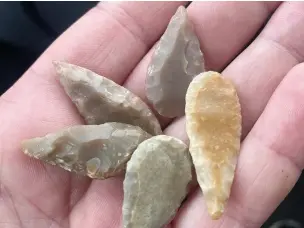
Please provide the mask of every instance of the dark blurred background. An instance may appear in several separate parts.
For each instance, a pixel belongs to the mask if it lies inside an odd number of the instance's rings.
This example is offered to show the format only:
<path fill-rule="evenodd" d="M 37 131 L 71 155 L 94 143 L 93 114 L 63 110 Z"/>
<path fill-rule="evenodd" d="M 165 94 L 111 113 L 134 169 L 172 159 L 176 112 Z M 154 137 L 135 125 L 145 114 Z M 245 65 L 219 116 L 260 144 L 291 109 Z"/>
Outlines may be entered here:
<path fill-rule="evenodd" d="M 0 2 L 0 66 L 1 70 L 0 83 L 0 95 L 6 91 L 26 70 L 49 45 L 68 27 L 88 10 L 96 4 L 96 2 Z M 304 227 L 304 176 L 302 175 L 296 186 L 267 222 L 263 226 L 263 228 L 299 228 Z"/>
<path fill-rule="evenodd" d="M 67 28 L 87 11 L 97 3 L 95 2 L 25 2 L 0 2 L 0 66 L 1 70 L 0 85 L 0 95 L 15 82 L 48 46 Z"/>

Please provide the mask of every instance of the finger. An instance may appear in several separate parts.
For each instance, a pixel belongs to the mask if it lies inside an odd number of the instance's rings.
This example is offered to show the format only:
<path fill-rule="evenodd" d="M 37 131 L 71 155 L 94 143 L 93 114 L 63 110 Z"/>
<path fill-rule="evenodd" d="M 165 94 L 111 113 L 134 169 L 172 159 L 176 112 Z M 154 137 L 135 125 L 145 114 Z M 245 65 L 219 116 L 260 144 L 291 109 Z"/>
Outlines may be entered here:
<path fill-rule="evenodd" d="M 122 178 L 112 178 L 102 181 L 92 181 L 90 188 L 88 190 L 78 203 L 77 203 L 69 217 L 71 222 L 70 227 L 108 227 L 114 228 L 122 227 L 121 222 L 121 211 L 123 198 L 123 194 L 122 189 L 123 189 L 122 182 L 123 182 Z"/>
<path fill-rule="evenodd" d="M 46 165 L 22 155 L 19 145 L 21 140 L 44 135 L 69 125 L 81 123 L 80 118 L 55 78 L 55 72 L 52 68 L 52 60 L 63 60 L 86 67 L 112 79 L 117 82 L 122 82 L 139 60 L 159 37 L 165 28 L 169 20 L 181 2 L 157 2 L 141 3 L 123 2 L 121 3 L 103 3 L 90 11 L 78 21 L 61 36 L 50 47 L 23 76 L 15 85 L 0 98 L 0 121 L 1 125 L 0 132 L 0 172 L 1 184 L 14 193 L 14 197 L 18 197 L 18 203 L 29 206 L 28 210 L 20 212 L 27 220 L 32 218 L 39 214 L 43 218 L 54 218 L 60 220 L 67 215 L 70 208 L 66 206 L 71 202 L 72 208 L 89 186 L 87 179 L 75 180 L 74 176 L 59 168 Z M 75 199 L 70 199 L 71 189 L 75 189 Z M 107 207 L 107 213 L 117 209 L 113 207 Z M 39 211 L 42 207 L 46 211 Z M 102 226 L 110 227 L 106 223 Z M 108 195 L 103 195 L 104 200 Z M 22 186 L 27 186 L 25 190 Z"/>
<path fill-rule="evenodd" d="M 195 2 L 189 6 L 189 14 L 194 24 L 202 46 L 206 59 L 206 65 L 208 70 L 215 70 L 220 71 L 231 61 L 236 57 L 239 53 L 252 39 L 261 28 L 269 17 L 276 9 L 279 6 L 280 2 L 204 2 Z"/>
<path fill-rule="evenodd" d="M 303 53 L 303 47 L 298 39 L 293 39 L 293 34 L 303 29 L 303 14 L 300 8 L 304 5 L 284 3 L 272 18 L 260 36 L 254 41 L 249 50 L 245 50 L 234 62 L 232 62 L 224 72 L 224 76 L 230 76 L 236 83 L 240 80 L 237 85 L 241 100 L 243 112 L 244 126 L 245 133 L 250 127 L 246 126 L 246 123 L 251 121 L 255 122 L 257 119 L 249 119 L 251 112 L 247 111 L 249 106 L 253 112 L 255 109 L 257 104 L 265 99 L 267 102 L 272 92 L 283 77 L 285 76 L 281 74 L 287 71 L 299 61 L 294 53 Z M 172 124 L 166 131 L 167 134 L 174 135 L 185 140 L 188 138 L 183 130 L 185 123 L 183 119 L 179 119 L 176 124 Z M 289 28 L 285 22 L 282 27 L 282 21 L 286 21 L 292 14 L 293 16 Z M 193 216 L 198 215 L 192 207 L 190 208 L 194 210 L 188 210 L 185 213 L 193 214 Z M 266 41 L 265 40 L 269 39 L 270 34 L 272 35 L 272 39 L 276 38 L 276 42 Z M 189 204 L 196 204 L 195 199 L 189 201 Z M 263 38 L 264 34 L 268 35 L 268 38 Z M 248 96 L 243 96 L 250 92 L 251 96 Z M 233 73 L 229 74 L 228 73 L 233 71 Z M 238 73 L 240 71 L 242 75 Z"/>
<path fill-rule="evenodd" d="M 188 12 L 190 19 L 193 23 L 197 35 L 200 41 L 202 50 L 204 54 L 207 68 L 219 71 L 228 63 L 243 49 L 265 22 L 269 16 L 276 8 L 279 4 L 279 2 L 266 3 L 262 2 L 192 2 L 188 8 Z M 137 66 L 125 83 L 124 86 L 132 91 L 148 103 L 145 94 L 144 86 L 147 68 L 150 61 L 153 50 L 152 48 L 149 52 Z M 160 118 L 162 125 L 164 126 L 171 120 L 167 118 Z"/>
<path fill-rule="evenodd" d="M 304 61 L 304 45 L 300 38 L 304 36 L 304 3 L 287 2 L 280 5 L 279 9 L 276 11 L 262 32 L 250 46 L 244 51 L 224 70 L 223 75 L 231 79 L 236 85 L 242 108 L 243 124 L 243 136 L 244 138 L 262 112 L 268 101 L 271 95 L 277 86 L 290 69 L 298 63 Z M 173 124 L 166 130 L 170 135 L 179 130 L 184 128 L 184 120 L 177 120 L 177 124 Z"/>
<path fill-rule="evenodd" d="M 225 69 L 224 74 L 232 79 L 237 86 L 241 101 L 244 119 L 243 124 L 243 136 L 247 134 L 263 111 L 271 95 L 289 70 L 297 64 L 304 60 L 304 45 L 301 40 L 304 35 L 304 3 L 297 3 L 286 2 L 281 5 L 263 31 L 253 44 L 247 49 L 231 64 Z M 254 98 L 258 95 L 258 99 Z"/>
<path fill-rule="evenodd" d="M 232 190 L 232 195 L 225 213 L 221 221 L 211 221 L 208 216 L 204 207 L 202 194 L 199 190 L 194 194 L 192 200 L 183 208 L 175 226 L 184 228 L 198 226 L 202 224 L 207 227 L 253 227 L 260 227 L 262 224 L 275 209 L 293 187 L 299 177 L 304 166 L 304 143 L 303 139 L 304 129 L 299 127 L 304 120 L 304 75 L 303 77 L 304 64 L 300 64 L 292 69 L 276 90 L 263 113 L 256 123 L 254 127 L 243 142 L 235 179 Z"/>

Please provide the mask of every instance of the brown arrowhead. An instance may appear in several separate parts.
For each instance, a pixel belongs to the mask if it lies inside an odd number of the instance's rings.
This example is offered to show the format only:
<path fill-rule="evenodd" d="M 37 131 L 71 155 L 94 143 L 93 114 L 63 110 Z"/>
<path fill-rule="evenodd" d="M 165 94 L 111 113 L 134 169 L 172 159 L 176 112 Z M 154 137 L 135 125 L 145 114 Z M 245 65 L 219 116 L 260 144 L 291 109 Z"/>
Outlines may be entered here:
<path fill-rule="evenodd" d="M 241 127 L 241 110 L 237 93 L 233 85 L 229 80 L 222 77 L 219 73 L 213 72 L 207 72 L 199 75 L 190 83 L 186 97 L 186 127 L 190 142 L 190 151 L 196 171 L 199 184 L 203 192 L 209 213 L 213 219 L 218 219 L 223 213 L 226 202 L 229 197 L 240 147 Z"/>
<path fill-rule="evenodd" d="M 163 135 L 159 135 L 146 140 L 140 144 L 133 154 L 127 166 L 124 184 L 123 219 L 123 228 L 160 228 L 170 222 L 186 195 L 188 185 L 191 180 L 191 159 L 186 145 L 181 141 L 170 136 Z"/>
<path fill-rule="evenodd" d="M 131 125 L 111 122 L 100 125 L 87 125 L 75 126 L 61 130 L 58 132 L 49 134 L 45 136 L 26 140 L 22 142 L 22 148 L 25 154 L 36 158 L 53 165 L 58 165 L 66 170 L 75 172 L 82 175 L 86 175 L 92 178 L 104 179 L 119 174 L 125 170 L 126 164 L 134 151 L 140 143 L 151 136 L 140 128 Z"/>
<path fill-rule="evenodd" d="M 198 39 L 195 34 L 184 7 L 180 6 L 175 14 L 172 18 L 165 32 L 156 47 L 155 51 L 148 69 L 146 81 L 146 95 L 149 100 L 157 111 L 163 116 L 170 117 L 183 116 L 185 111 L 185 96 L 188 87 L 193 78 L 204 70 L 203 55 L 200 49 L 200 44 Z"/>
<path fill-rule="evenodd" d="M 65 91 L 76 106 L 79 112 L 84 118 L 87 124 L 100 124 L 108 122 L 120 122 L 138 126 L 153 135 L 161 134 L 162 133 L 160 125 L 157 119 L 145 103 L 138 97 L 125 88 L 108 79 L 93 72 L 87 69 L 71 64 L 55 61 L 54 63 L 57 71 L 60 76 L 60 81 Z"/>

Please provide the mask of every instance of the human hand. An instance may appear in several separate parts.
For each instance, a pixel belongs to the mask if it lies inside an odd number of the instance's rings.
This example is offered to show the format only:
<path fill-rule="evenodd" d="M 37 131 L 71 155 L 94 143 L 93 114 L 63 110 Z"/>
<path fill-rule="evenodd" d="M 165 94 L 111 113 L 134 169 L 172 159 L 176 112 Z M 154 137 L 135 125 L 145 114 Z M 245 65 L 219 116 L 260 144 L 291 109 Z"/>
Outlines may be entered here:
<path fill-rule="evenodd" d="M 21 152 L 20 144 L 21 140 L 46 134 L 82 122 L 76 110 L 58 83 L 52 64 L 52 60 L 61 60 L 82 66 L 107 77 L 124 86 L 145 100 L 144 83 L 147 67 L 152 53 L 150 49 L 164 31 L 171 17 L 182 2 L 124 2 L 120 3 L 101 3 L 89 12 L 54 42 L 13 87 L 0 97 L 0 227 L 101 227 L 108 228 L 121 227 L 121 211 L 123 194 L 121 178 L 112 178 L 101 181 L 78 176 L 28 157 Z M 192 2 L 188 8 L 189 16 L 194 24 L 205 57 L 207 70 L 223 71 L 223 75 L 230 78 L 236 86 L 242 107 L 243 121 L 243 142 L 231 195 L 225 213 L 219 221 L 210 220 L 199 188 L 191 193 L 171 224 L 171 228 L 225 227 L 229 228 L 236 227 L 257 228 L 262 224 L 294 186 L 304 166 L 304 143 L 301 123 L 304 119 L 304 85 L 303 64 L 298 64 L 304 60 L 304 3 L 252 2 Z M 184 129 L 184 119 L 172 120 L 159 118 L 166 133 L 187 141 Z M 253 41 L 254 36 L 266 22 L 266 26 Z M 273 12 L 271 19 L 267 21 Z"/>

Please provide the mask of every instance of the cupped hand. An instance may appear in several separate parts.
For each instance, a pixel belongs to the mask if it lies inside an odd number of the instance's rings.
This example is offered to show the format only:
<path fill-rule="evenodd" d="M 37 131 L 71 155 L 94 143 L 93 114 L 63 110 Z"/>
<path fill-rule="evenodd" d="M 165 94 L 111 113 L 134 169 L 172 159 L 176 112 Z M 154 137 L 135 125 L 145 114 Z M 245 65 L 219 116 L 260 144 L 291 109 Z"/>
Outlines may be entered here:
<path fill-rule="evenodd" d="M 79 65 L 107 77 L 124 86 L 145 100 L 144 83 L 147 67 L 155 44 L 164 31 L 171 17 L 182 2 L 117 2 L 99 4 L 80 19 L 55 41 L 18 81 L 0 99 L 0 227 L 27 227 L 31 228 L 62 227 L 116 228 L 121 227 L 121 211 L 123 195 L 122 178 L 112 178 L 101 181 L 75 175 L 61 169 L 30 158 L 23 154 L 20 147 L 21 140 L 44 135 L 67 126 L 83 123 L 81 118 L 57 81 L 57 77 L 52 65 L 52 60 L 60 60 Z M 199 187 L 191 193 L 170 225 L 173 228 L 259 228 L 294 186 L 304 166 L 304 127 L 304 65 L 300 63 L 304 58 L 304 4 L 293 2 L 192 2 L 188 8 L 189 16 L 195 27 L 205 58 L 207 69 L 222 72 L 225 77 L 229 77 L 236 85 L 242 106 L 243 122 L 242 146 L 230 199 L 225 212 L 220 220 L 212 221 L 209 217 Z M 172 135 L 186 141 L 184 118 L 174 120 L 159 118 L 166 134 Z"/>

